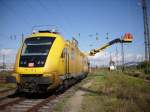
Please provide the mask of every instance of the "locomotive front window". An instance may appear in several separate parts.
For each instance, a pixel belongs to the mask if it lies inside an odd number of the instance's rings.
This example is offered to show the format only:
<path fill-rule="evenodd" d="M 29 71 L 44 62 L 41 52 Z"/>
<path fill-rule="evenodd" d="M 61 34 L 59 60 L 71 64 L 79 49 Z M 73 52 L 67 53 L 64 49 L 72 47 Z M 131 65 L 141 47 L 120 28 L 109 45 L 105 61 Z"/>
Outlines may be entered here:
<path fill-rule="evenodd" d="M 48 38 L 50 37 L 34 37 L 32 38 L 27 38 L 24 43 L 22 51 L 22 55 L 48 55 L 50 49 L 55 39 L 54 37 Z"/>

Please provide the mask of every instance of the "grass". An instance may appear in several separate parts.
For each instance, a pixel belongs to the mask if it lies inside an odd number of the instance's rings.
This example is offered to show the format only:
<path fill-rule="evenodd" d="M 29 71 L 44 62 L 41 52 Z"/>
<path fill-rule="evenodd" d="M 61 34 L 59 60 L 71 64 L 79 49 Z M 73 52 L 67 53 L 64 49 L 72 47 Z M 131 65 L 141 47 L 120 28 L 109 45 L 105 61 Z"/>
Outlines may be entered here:
<path fill-rule="evenodd" d="M 146 80 L 150 80 L 150 74 L 145 74 L 141 72 L 134 70 L 136 71 L 130 71 L 132 72 L 126 71 L 124 73 L 131 76 L 140 78 Z"/>
<path fill-rule="evenodd" d="M 12 72 L 13 71 L 1 71 L 0 73 L 0 77 L 2 77 L 11 76 Z"/>
<path fill-rule="evenodd" d="M 65 105 L 65 104 L 71 96 L 71 93 L 70 95 L 68 94 L 64 96 L 62 100 L 61 98 L 60 100 L 55 106 L 54 104 L 53 111 L 54 112 L 62 112 Z"/>
<path fill-rule="evenodd" d="M 15 88 L 16 86 L 16 84 L 14 83 L 0 83 L 0 89 L 1 89 L 5 88 L 3 89 L 7 88 L 5 89 L 10 88 Z"/>
<path fill-rule="evenodd" d="M 90 91 L 91 92 L 88 91 L 84 96 L 83 104 L 82 105 L 81 112 L 144 112 L 150 112 L 150 83 L 145 82 L 143 79 L 141 79 L 134 77 L 129 76 L 124 74 L 120 72 L 111 72 L 111 73 L 107 71 L 100 71 L 95 76 L 93 75 L 93 84 L 88 88 Z M 90 76 L 91 78 L 92 76 L 92 75 Z"/>
<path fill-rule="evenodd" d="M 8 83 L 0 82 L 0 89 L 1 89 L 5 88 L 3 89 L 7 88 L 5 89 L 10 88 L 15 88 L 16 86 L 16 84 L 14 83 Z M 0 73 L 0 77 L 3 78 L 10 77 L 12 73 L 12 71 L 1 71 Z"/>

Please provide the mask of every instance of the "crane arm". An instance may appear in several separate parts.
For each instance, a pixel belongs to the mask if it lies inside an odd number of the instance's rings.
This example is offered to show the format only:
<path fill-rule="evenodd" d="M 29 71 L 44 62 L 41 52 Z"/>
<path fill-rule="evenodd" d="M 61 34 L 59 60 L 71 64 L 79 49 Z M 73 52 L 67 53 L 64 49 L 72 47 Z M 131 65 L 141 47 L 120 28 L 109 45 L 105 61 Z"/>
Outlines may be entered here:
<path fill-rule="evenodd" d="M 105 44 L 101 47 L 96 49 L 94 49 L 90 51 L 90 55 L 94 55 L 99 52 L 114 44 L 117 43 L 121 43 L 121 39 L 120 38 L 116 38 L 118 39 L 115 39 Z"/>
<path fill-rule="evenodd" d="M 91 50 L 89 54 L 91 56 L 93 56 L 97 53 L 101 51 L 114 44 L 119 43 L 131 43 L 133 38 L 133 36 L 129 33 L 127 33 L 125 34 L 123 39 L 117 38 L 105 44 L 101 47 L 96 49 Z"/>

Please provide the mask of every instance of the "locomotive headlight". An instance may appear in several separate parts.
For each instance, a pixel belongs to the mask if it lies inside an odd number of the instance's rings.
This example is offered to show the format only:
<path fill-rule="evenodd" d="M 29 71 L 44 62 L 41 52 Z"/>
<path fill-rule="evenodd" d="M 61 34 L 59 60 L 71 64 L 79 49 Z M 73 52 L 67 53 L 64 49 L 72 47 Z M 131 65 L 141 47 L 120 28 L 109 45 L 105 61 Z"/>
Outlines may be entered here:
<path fill-rule="evenodd" d="M 27 61 L 22 61 L 20 62 L 23 66 L 24 63 L 25 66 L 26 62 Z"/>
<path fill-rule="evenodd" d="M 39 66 L 40 62 L 40 61 L 38 61 L 37 63 Z"/>
<path fill-rule="evenodd" d="M 44 63 L 44 61 L 41 61 L 42 66 Z"/>
<path fill-rule="evenodd" d="M 24 64 L 26 64 L 26 61 L 24 61 Z"/>
<path fill-rule="evenodd" d="M 38 61 L 37 64 L 40 65 L 40 64 L 43 65 L 44 63 L 44 61 Z"/>

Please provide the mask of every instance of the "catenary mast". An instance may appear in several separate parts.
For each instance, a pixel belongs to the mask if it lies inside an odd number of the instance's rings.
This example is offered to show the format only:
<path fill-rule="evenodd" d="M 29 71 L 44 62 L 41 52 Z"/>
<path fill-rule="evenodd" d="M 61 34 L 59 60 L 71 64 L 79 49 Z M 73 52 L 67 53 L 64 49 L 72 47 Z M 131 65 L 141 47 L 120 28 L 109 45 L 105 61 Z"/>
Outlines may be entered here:
<path fill-rule="evenodd" d="M 142 0 L 142 5 L 143 13 L 144 27 L 144 32 L 145 46 L 145 61 L 150 61 L 150 38 L 149 31 L 148 22 L 147 9 L 147 1 L 146 0 Z"/>

